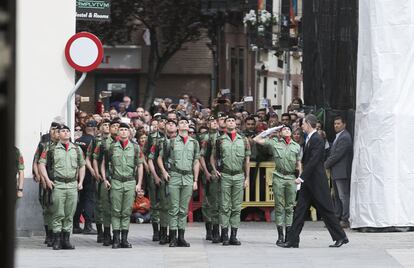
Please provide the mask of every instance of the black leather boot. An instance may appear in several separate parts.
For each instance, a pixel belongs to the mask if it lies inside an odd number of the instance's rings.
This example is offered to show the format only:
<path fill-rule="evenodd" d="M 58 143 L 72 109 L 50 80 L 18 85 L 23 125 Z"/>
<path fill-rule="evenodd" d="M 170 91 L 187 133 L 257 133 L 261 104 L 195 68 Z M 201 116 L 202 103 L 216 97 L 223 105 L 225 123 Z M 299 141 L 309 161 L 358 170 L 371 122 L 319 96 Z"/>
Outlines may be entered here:
<path fill-rule="evenodd" d="M 120 230 L 113 230 L 113 241 L 112 248 L 115 249 L 120 248 Z"/>
<path fill-rule="evenodd" d="M 170 228 L 169 235 L 170 240 L 169 247 L 177 247 L 177 230 L 171 230 Z"/>
<path fill-rule="evenodd" d="M 184 229 L 179 229 L 178 232 L 178 237 L 177 246 L 180 247 L 190 247 L 190 243 L 187 242 L 184 237 L 185 231 Z"/>
<path fill-rule="evenodd" d="M 47 247 L 52 247 L 53 245 L 54 239 L 53 230 L 49 229 L 48 232 L 48 236 Z"/>
<path fill-rule="evenodd" d="M 111 240 L 110 227 L 104 227 L 103 236 L 103 245 L 106 246 L 110 246 L 111 244 Z"/>
<path fill-rule="evenodd" d="M 167 231 L 167 227 L 160 227 L 160 239 L 159 243 L 160 245 L 164 245 L 168 243 Z"/>
<path fill-rule="evenodd" d="M 132 245 L 128 242 L 127 237 L 128 239 L 128 232 L 130 231 L 126 230 L 122 230 L 121 233 L 121 248 L 132 248 Z"/>
<path fill-rule="evenodd" d="M 49 234 L 48 225 L 44 225 L 45 231 L 45 239 L 44 244 L 48 244 L 49 239 L 50 241 Z"/>
<path fill-rule="evenodd" d="M 96 224 L 97 232 L 97 243 L 102 243 L 103 241 L 103 233 L 102 224 Z"/>
<path fill-rule="evenodd" d="M 284 243 L 283 227 L 284 226 L 277 226 L 278 238 L 276 242 L 276 245 L 278 245 L 282 243 Z"/>
<path fill-rule="evenodd" d="M 286 226 L 286 231 L 284 239 L 283 243 L 284 241 L 284 243 L 288 241 L 288 236 L 291 229 L 291 226 Z"/>
<path fill-rule="evenodd" d="M 206 233 L 206 240 L 211 241 L 212 239 L 212 224 L 211 222 L 207 222 L 205 223 Z"/>
<path fill-rule="evenodd" d="M 70 242 L 70 233 L 68 232 L 63 232 L 62 235 L 63 238 L 62 243 L 62 249 L 67 249 L 72 250 L 70 249 L 75 249 L 75 245 L 74 247 Z"/>
<path fill-rule="evenodd" d="M 79 234 L 83 233 L 83 229 L 80 227 L 79 222 L 74 221 L 73 224 L 73 228 L 72 233 L 75 234 Z"/>
<path fill-rule="evenodd" d="M 53 250 L 60 250 L 62 248 L 61 241 L 61 232 L 56 232 L 58 233 L 53 233 Z"/>
<path fill-rule="evenodd" d="M 83 232 L 83 234 L 93 235 L 97 234 L 97 232 L 94 228 L 93 230 L 92 223 L 90 222 L 86 222 L 85 225 Z"/>
<path fill-rule="evenodd" d="M 214 224 L 212 230 L 212 243 L 219 243 L 220 241 L 219 225 L 218 224 Z"/>
<path fill-rule="evenodd" d="M 241 245 L 241 243 L 237 238 L 237 230 L 239 229 L 231 227 L 231 234 L 229 243 L 231 244 L 229 245 Z"/>
<path fill-rule="evenodd" d="M 157 222 L 152 222 L 153 232 L 152 242 L 153 241 L 159 241 L 160 239 L 159 230 L 159 226 Z"/>
<path fill-rule="evenodd" d="M 221 233 L 222 231 L 221 235 L 222 241 L 223 246 L 227 246 L 231 244 L 230 243 L 228 235 L 228 228 L 222 228 Z"/>

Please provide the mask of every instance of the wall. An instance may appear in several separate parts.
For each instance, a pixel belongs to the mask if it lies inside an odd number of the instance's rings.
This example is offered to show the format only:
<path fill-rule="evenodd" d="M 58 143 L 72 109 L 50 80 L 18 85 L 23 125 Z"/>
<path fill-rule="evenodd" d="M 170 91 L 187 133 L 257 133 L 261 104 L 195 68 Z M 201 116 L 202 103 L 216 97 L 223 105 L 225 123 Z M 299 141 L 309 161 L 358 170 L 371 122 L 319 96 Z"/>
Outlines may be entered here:
<path fill-rule="evenodd" d="M 43 222 L 41 210 L 37 197 L 37 185 L 33 182 L 31 172 L 31 163 L 35 149 L 39 140 L 39 133 L 47 131 L 53 118 L 57 116 L 65 116 L 67 95 L 74 85 L 74 71 L 68 66 L 64 57 L 64 49 L 66 42 L 75 32 L 75 1 L 69 0 L 56 0 L 30 1 L 18 0 L 17 5 L 17 43 L 16 52 L 17 58 L 16 99 L 16 144 L 20 149 L 26 162 L 24 198 L 17 203 L 16 226 L 18 235 L 30 235 L 42 229 Z M 49 12 L 52 8 L 55 12 Z"/>

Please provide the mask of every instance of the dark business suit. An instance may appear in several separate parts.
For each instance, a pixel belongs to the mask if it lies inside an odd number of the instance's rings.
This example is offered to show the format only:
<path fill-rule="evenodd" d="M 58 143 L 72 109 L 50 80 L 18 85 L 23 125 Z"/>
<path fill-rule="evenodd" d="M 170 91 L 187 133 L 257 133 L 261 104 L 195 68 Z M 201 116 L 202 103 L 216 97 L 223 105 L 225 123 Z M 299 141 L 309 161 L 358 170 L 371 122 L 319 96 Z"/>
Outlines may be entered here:
<path fill-rule="evenodd" d="M 297 204 L 294 215 L 293 223 L 290 231 L 288 235 L 288 241 L 295 243 L 299 241 L 299 236 L 303 227 L 305 218 L 312 204 L 321 216 L 333 240 L 335 241 L 346 238 L 345 233 L 339 224 L 338 220 L 335 216 L 329 188 L 324 166 L 324 145 L 325 145 L 324 141 L 317 132 L 312 134 L 309 140 L 305 145 L 302 161 L 303 165 L 303 171 L 300 176 L 304 181 L 301 186 Z"/>
<path fill-rule="evenodd" d="M 347 130 L 345 129 L 335 140 L 330 150 L 329 156 L 325 162 L 325 168 L 331 170 L 331 177 L 333 185 L 335 192 L 335 197 L 334 201 L 335 205 L 336 215 L 341 221 L 348 222 L 349 216 L 350 185 L 351 169 L 353 153 L 353 147 L 352 140 L 351 136 Z"/>

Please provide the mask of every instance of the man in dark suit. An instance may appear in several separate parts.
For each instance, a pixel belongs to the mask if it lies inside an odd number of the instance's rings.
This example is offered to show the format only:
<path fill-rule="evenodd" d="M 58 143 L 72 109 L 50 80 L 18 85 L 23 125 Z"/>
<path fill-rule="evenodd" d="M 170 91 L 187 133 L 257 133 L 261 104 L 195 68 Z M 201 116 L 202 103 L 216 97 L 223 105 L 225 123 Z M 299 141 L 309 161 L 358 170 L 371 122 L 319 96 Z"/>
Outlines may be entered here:
<path fill-rule="evenodd" d="M 285 243 L 279 244 L 280 247 L 290 248 L 299 246 L 299 236 L 303 227 L 306 215 L 311 205 L 315 206 L 318 212 L 322 217 L 325 224 L 332 238 L 335 243 L 329 247 L 339 247 L 349 242 L 348 238 L 339 223 L 339 220 L 335 217 L 334 210 L 324 166 L 324 141 L 316 131 L 317 118 L 310 114 L 305 117 L 302 126 L 303 131 L 307 134 L 302 161 L 303 165 L 303 171 L 299 177 L 294 181 L 298 184 L 301 184 L 301 187 L 294 215 L 293 223 L 289 232 Z"/>
<path fill-rule="evenodd" d="M 337 218 L 340 220 L 340 223 L 343 228 L 349 228 L 349 213 L 350 191 L 350 181 L 353 152 L 353 145 L 351 136 L 346 129 L 346 122 L 340 115 L 334 119 L 334 128 L 336 133 L 336 137 L 332 145 L 329 156 L 325 162 L 325 168 L 331 170 L 331 177 L 335 193 L 334 201 Z"/>

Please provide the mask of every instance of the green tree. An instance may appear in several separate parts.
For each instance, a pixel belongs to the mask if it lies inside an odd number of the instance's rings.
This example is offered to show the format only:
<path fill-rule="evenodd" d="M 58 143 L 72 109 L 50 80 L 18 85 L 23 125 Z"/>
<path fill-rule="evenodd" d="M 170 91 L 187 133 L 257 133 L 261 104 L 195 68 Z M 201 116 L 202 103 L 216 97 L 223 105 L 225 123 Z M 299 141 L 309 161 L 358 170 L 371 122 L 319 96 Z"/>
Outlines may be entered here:
<path fill-rule="evenodd" d="M 131 32 L 142 26 L 148 29 L 150 39 L 148 63 L 147 83 L 145 91 L 145 98 L 141 102 L 147 110 L 150 107 L 155 94 L 157 82 L 166 64 L 185 43 L 199 40 L 202 33 L 202 18 L 200 0 L 111 0 L 111 23 L 101 23 L 81 21 L 77 22 L 77 31 L 86 30 L 96 34 L 106 44 L 114 45 L 121 44 L 131 44 Z"/>

